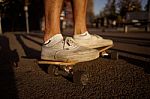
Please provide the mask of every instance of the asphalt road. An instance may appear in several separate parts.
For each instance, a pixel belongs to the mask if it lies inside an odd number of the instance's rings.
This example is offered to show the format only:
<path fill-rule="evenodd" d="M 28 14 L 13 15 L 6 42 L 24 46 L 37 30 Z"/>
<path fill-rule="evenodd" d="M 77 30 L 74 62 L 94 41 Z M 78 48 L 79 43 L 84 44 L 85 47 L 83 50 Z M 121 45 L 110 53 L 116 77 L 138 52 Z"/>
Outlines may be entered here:
<path fill-rule="evenodd" d="M 62 76 L 56 76 L 47 73 L 47 66 L 40 66 L 36 63 L 36 59 L 40 58 L 40 53 L 42 41 L 41 37 L 34 35 L 24 35 L 20 33 L 5 33 L 4 36 L 0 36 L 0 76 L 0 96 L 4 98 L 1 99 L 60 99 L 109 99 L 113 98 L 120 99 L 149 99 L 150 95 L 150 66 L 149 62 L 138 61 L 135 59 L 125 58 L 121 58 L 117 60 L 113 60 L 109 58 L 99 58 L 95 60 L 83 63 L 79 63 L 74 66 L 74 73 L 77 74 L 84 72 L 88 74 L 88 81 L 87 85 L 83 86 L 80 81 L 72 82 L 72 80 Z"/>

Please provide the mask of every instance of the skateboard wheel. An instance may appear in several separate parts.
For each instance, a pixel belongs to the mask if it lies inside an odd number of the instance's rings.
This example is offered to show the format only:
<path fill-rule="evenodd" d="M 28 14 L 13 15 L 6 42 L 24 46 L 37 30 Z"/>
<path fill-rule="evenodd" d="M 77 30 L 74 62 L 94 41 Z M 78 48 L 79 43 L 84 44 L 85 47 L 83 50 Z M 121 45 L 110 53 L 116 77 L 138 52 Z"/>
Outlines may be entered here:
<path fill-rule="evenodd" d="M 87 73 L 83 73 L 81 76 L 80 80 L 82 84 L 83 85 L 87 85 L 87 84 L 89 80 L 89 75 Z"/>
<path fill-rule="evenodd" d="M 47 72 L 48 74 L 53 75 L 55 67 L 50 65 L 49 67 L 48 65 Z"/>
<path fill-rule="evenodd" d="M 58 76 L 59 74 L 59 68 L 57 67 L 55 68 L 53 68 L 53 72 L 55 76 Z"/>
<path fill-rule="evenodd" d="M 73 73 L 73 71 L 72 66 L 65 66 L 64 69 L 67 73 Z"/>
<path fill-rule="evenodd" d="M 105 51 L 102 51 L 104 52 L 101 52 L 101 56 L 103 57 L 108 56 L 110 55 Z"/>
<path fill-rule="evenodd" d="M 75 71 L 73 75 L 73 79 L 74 83 L 78 83 L 83 85 L 87 85 L 89 81 L 89 74 L 85 73 L 87 72 L 81 71 Z"/>
<path fill-rule="evenodd" d="M 118 60 L 119 57 L 118 52 L 114 51 L 112 52 L 111 53 L 111 59 L 116 60 Z"/>

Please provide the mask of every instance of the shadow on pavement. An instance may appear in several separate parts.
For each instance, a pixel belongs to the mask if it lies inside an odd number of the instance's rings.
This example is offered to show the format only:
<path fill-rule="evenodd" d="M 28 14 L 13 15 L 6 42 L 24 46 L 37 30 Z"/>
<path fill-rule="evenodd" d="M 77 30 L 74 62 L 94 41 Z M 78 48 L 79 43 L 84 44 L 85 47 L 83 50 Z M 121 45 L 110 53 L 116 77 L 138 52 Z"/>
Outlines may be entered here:
<path fill-rule="evenodd" d="M 32 59 L 40 59 L 40 51 L 38 51 L 34 49 L 28 47 L 21 38 L 21 35 L 17 34 L 16 35 L 15 34 L 16 38 L 21 45 L 24 50 L 24 51 L 26 55 L 27 56 L 23 56 L 23 58 Z M 29 39 L 30 40 L 33 42 L 33 40 Z M 35 41 L 35 43 L 36 43 L 36 42 Z M 33 46 L 34 46 L 34 45 L 33 44 Z"/>
<path fill-rule="evenodd" d="M 39 45 L 42 46 L 42 43 L 36 41 L 24 35 L 23 36 L 23 37 Z"/>
<path fill-rule="evenodd" d="M 4 36 L 0 36 L 0 93 L 2 98 L 3 96 L 3 99 L 13 99 L 11 98 L 17 99 L 18 97 L 18 91 L 16 85 L 15 77 L 13 67 L 14 69 L 16 65 L 17 67 L 17 62 L 19 62 L 19 57 L 17 51 L 18 50 L 14 50 L 12 51 L 9 46 L 9 40 L 8 38 Z"/>

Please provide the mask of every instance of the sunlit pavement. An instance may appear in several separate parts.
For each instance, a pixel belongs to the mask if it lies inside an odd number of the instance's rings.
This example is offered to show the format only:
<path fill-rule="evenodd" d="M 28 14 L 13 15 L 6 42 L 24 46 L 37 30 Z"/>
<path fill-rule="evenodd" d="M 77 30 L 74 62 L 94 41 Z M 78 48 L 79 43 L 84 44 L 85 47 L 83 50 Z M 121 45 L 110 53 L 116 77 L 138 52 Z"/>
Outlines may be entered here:
<path fill-rule="evenodd" d="M 149 62 L 145 61 L 141 61 L 133 58 L 126 57 L 115 60 L 108 58 L 99 58 L 95 60 L 89 62 L 79 63 L 74 66 L 74 71 L 85 71 L 90 75 L 88 85 L 84 86 L 79 83 L 74 83 L 65 78 L 61 76 L 55 76 L 51 74 L 47 74 L 44 69 L 37 64 L 36 61 L 40 56 L 41 46 L 43 41 L 41 35 L 36 35 L 36 33 L 32 33 L 32 35 L 27 35 L 19 32 L 17 33 L 5 33 L 4 36 L 0 36 L 1 55 L 0 58 L 0 89 L 1 95 L 4 99 L 9 98 L 13 98 L 28 99 L 32 98 L 42 99 L 40 98 L 49 99 L 53 98 L 56 99 L 73 99 L 73 98 L 98 99 L 104 98 L 105 99 L 116 98 L 147 99 L 150 97 L 150 66 Z M 149 43 L 148 36 L 145 36 L 146 40 L 144 43 L 147 42 L 144 46 L 147 49 L 149 49 Z M 124 37 L 130 35 L 129 37 L 138 36 L 134 34 L 122 34 L 119 36 Z M 109 36 L 109 33 L 100 33 L 106 38 L 110 38 L 113 36 Z M 96 30 L 92 30 L 94 34 L 99 34 L 100 32 Z M 145 57 L 145 52 L 143 52 L 141 57 Z M 116 42 L 120 39 L 116 38 L 113 38 Z M 133 45 L 135 45 L 137 41 L 134 41 Z M 117 35 L 117 32 L 112 35 Z M 121 45 L 117 48 L 122 48 Z M 149 35 L 145 33 L 144 35 Z M 126 41 L 126 39 L 123 41 L 122 42 Z M 128 38 L 128 42 L 130 41 Z M 142 38 L 141 36 L 138 37 Z"/>

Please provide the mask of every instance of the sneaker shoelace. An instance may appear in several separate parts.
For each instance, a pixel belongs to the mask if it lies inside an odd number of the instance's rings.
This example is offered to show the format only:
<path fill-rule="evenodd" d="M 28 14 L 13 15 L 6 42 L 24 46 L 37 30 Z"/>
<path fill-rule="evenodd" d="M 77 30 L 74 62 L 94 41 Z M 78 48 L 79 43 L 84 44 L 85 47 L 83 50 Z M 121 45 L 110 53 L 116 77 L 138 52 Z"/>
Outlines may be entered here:
<path fill-rule="evenodd" d="M 96 36 L 94 37 L 101 39 L 99 38 L 104 39 L 102 37 L 96 34 L 94 34 L 90 36 Z"/>
<path fill-rule="evenodd" d="M 79 47 L 71 37 L 69 37 L 65 39 L 64 45 L 64 49 L 68 50 L 73 49 Z"/>

